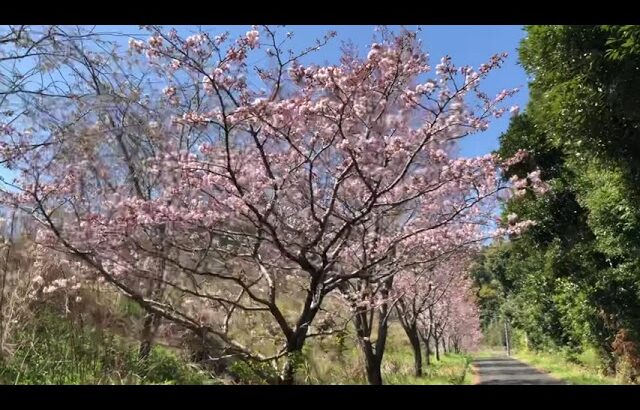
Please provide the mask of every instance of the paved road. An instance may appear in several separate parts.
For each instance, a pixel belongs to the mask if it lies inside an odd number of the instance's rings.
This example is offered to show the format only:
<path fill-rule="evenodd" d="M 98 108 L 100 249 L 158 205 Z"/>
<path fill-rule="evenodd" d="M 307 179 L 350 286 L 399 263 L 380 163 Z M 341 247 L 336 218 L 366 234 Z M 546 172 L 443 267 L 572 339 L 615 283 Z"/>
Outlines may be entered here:
<path fill-rule="evenodd" d="M 473 363 L 477 373 L 476 378 L 477 384 L 484 385 L 562 385 L 567 383 L 556 379 L 526 364 L 515 359 L 504 356 L 502 357 L 498 356 L 486 359 L 477 359 Z"/>

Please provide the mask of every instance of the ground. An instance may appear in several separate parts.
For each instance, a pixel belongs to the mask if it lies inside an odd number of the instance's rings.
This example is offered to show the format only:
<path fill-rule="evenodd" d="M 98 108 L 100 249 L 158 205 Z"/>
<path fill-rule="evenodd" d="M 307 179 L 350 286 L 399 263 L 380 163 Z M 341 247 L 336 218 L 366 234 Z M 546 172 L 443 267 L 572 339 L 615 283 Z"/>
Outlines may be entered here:
<path fill-rule="evenodd" d="M 488 358 L 476 359 L 472 364 L 475 375 L 475 384 L 486 385 L 494 384 L 503 385 L 562 385 L 567 383 L 553 377 L 548 374 L 541 371 L 520 361 L 506 356 L 493 356 Z"/>

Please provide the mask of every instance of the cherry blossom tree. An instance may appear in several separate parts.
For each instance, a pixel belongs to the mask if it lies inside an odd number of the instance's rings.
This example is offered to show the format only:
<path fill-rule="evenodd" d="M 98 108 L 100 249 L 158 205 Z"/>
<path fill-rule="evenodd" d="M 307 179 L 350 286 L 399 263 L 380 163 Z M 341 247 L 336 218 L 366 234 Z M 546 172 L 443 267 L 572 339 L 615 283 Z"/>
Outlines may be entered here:
<path fill-rule="evenodd" d="M 470 352 L 474 351 L 478 348 L 482 338 L 482 334 L 480 324 L 479 310 L 474 295 L 469 278 L 465 278 L 461 286 L 457 287 L 456 291 L 449 300 L 451 307 L 450 315 L 454 318 L 450 321 L 446 331 L 446 337 L 451 350 L 457 353 L 463 351 Z"/>
<path fill-rule="evenodd" d="M 10 191 L 26 193 L 20 184 L 30 180 L 35 192 L 46 177 L 49 186 L 73 183 L 81 177 L 79 193 L 85 200 L 72 204 L 77 223 L 80 214 L 90 212 L 91 207 L 100 206 L 106 195 L 120 192 L 144 201 L 152 198 L 158 182 L 145 173 L 144 161 L 155 152 L 167 150 L 166 146 L 188 148 L 198 136 L 192 129 L 167 132 L 160 126 L 162 119 L 174 115 L 187 107 L 175 107 L 158 97 L 161 93 L 153 91 L 151 75 L 131 61 L 125 61 L 112 34 L 108 36 L 80 27 L 20 27 L 11 27 L 2 38 L 10 45 L 4 54 L 4 70 L 0 77 L 6 91 L 3 95 L 4 132 L 8 140 L 3 143 L 4 152 L 3 163 L 19 177 L 13 181 L 4 181 Z M 159 325 L 159 315 L 149 312 L 145 319 L 141 334 L 140 357 L 146 358 Z M 144 272 L 132 272 L 131 277 L 138 277 L 141 296 L 152 299 L 161 299 L 165 287 L 161 281 L 146 277 Z M 163 242 L 163 227 L 156 227 L 150 238 L 161 251 L 168 251 Z M 58 211 L 47 216 L 61 218 L 58 224 L 73 216 L 61 207 Z M 84 270 L 93 279 L 96 271 L 78 268 L 78 277 Z M 50 290 L 62 287 L 57 284 L 43 283 L 44 288 Z M 51 258 L 51 254 L 41 252 L 41 259 Z M 18 200 L 8 198 L 9 204 L 18 205 Z M 154 275 L 162 275 L 163 268 L 157 268 Z"/>
<path fill-rule="evenodd" d="M 490 118 L 505 113 L 504 100 L 515 91 L 507 89 L 492 99 L 479 89 L 480 82 L 505 59 L 498 54 L 477 69 L 455 66 L 447 56 L 433 70 L 414 33 L 392 34 L 384 30 L 363 59 L 347 49 L 337 65 L 304 65 L 304 58 L 330 40 L 334 33 L 298 53 L 288 49 L 272 27 L 254 27 L 238 39 L 202 32 L 184 38 L 175 30 L 148 26 L 149 38 L 129 40 L 129 54 L 93 35 L 49 29 L 43 41 L 14 42 L 14 60 L 29 52 L 41 72 L 51 73 L 39 83 L 13 86 L 6 103 L 14 104 L 2 126 L 2 160 L 17 176 L 4 181 L 2 203 L 31 214 L 39 224 L 38 245 L 57 251 L 60 258 L 73 266 L 75 282 L 101 280 L 116 288 L 147 311 L 140 353 L 146 355 L 154 334 L 163 321 L 225 345 L 224 356 L 275 363 L 281 383 L 294 383 L 295 360 L 308 338 L 327 333 L 313 330 L 314 320 L 331 314 L 322 308 L 326 297 L 334 292 L 359 293 L 374 285 L 384 301 L 392 290 L 394 275 L 411 262 L 416 268 L 448 250 L 439 245 L 438 236 L 446 227 L 457 226 L 461 238 L 506 188 L 499 177 L 500 160 L 491 154 L 480 158 L 455 158 L 450 149 L 457 140 L 486 129 Z M 424 262 L 410 253 L 416 245 L 427 250 Z M 20 74 L 14 69 L 6 78 L 15 85 Z M 512 181 L 522 191 L 531 181 Z"/>
<path fill-rule="evenodd" d="M 454 288 L 460 283 L 460 277 L 465 274 L 471 256 L 479 246 L 479 241 L 486 238 L 480 238 L 472 242 L 473 235 L 469 235 L 462 245 L 452 246 L 450 251 L 441 255 L 432 264 L 425 264 L 417 268 L 406 270 L 397 275 L 394 288 L 397 299 L 395 306 L 398 318 L 410 342 L 414 356 L 414 374 L 418 377 L 422 375 L 421 331 L 423 332 L 428 361 L 430 354 L 428 343 L 432 335 L 433 329 L 429 323 L 425 326 L 421 318 L 428 317 L 429 310 L 449 299 Z M 445 236 L 440 239 L 445 242 L 449 238 Z"/>
<path fill-rule="evenodd" d="M 419 319 L 424 337 L 424 341 L 429 354 L 429 343 L 432 338 L 436 355 L 436 359 L 440 361 L 440 347 L 445 352 L 452 349 L 457 352 L 462 351 L 472 351 L 478 347 L 481 337 L 478 308 L 473 297 L 472 281 L 463 273 L 453 278 L 443 295 L 425 311 Z M 466 263 L 467 268 L 470 263 Z"/>
<path fill-rule="evenodd" d="M 486 209 L 486 215 L 477 204 L 466 212 L 459 213 L 445 224 L 439 224 L 435 219 L 431 221 L 429 232 L 416 237 L 401 249 L 395 249 L 387 261 L 378 265 L 365 277 L 352 279 L 341 286 L 340 291 L 351 311 L 357 338 L 364 360 L 368 381 L 373 384 L 382 384 L 381 365 L 383 358 L 389 320 L 394 310 L 410 341 L 414 352 L 416 374 L 421 375 L 422 361 L 418 328 L 418 317 L 441 298 L 455 275 L 460 275 L 467 266 L 459 264 L 467 258 L 467 253 L 489 237 L 485 227 L 487 218 L 491 219 L 490 209 Z M 429 203 L 433 209 L 438 209 L 438 199 L 431 196 Z M 353 260 L 363 260 L 366 256 L 365 252 L 362 256 L 354 254 Z M 439 204 L 441 210 L 447 209 L 445 205 Z M 449 201 L 452 196 L 443 196 Z M 378 229 L 384 232 L 389 227 Z M 375 330 L 375 337 L 371 336 Z"/>

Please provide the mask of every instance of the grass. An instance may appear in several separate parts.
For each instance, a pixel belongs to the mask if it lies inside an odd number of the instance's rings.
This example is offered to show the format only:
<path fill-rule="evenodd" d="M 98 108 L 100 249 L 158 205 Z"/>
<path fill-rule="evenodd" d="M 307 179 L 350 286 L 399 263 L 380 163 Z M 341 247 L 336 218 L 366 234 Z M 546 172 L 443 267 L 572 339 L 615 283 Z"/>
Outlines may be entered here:
<path fill-rule="evenodd" d="M 452 354 L 441 355 L 441 361 L 435 361 L 435 357 L 432 357 L 432 363 L 428 366 L 425 365 L 423 370 L 424 374 L 423 377 L 416 377 L 411 374 L 402 373 L 386 374 L 386 384 L 428 385 L 455 385 L 472 384 L 472 374 L 470 370 L 471 357 L 464 354 Z M 411 356 L 409 360 L 413 360 Z"/>
<path fill-rule="evenodd" d="M 144 364 L 138 360 L 136 342 L 102 329 L 80 324 L 44 307 L 14 337 L 14 350 L 10 357 L 0 358 L 0 384 L 211 384 L 220 382 L 191 363 L 178 352 L 156 345 L 152 350 L 149 359 Z M 424 362 L 422 377 L 414 377 L 413 351 L 403 331 L 395 322 L 391 327 L 382 367 L 384 384 L 431 385 L 470 384 L 472 376 L 470 369 L 471 356 L 463 354 L 441 354 L 441 361 L 436 361 L 432 355 L 430 366 Z M 367 384 L 364 374 L 364 363 L 354 340 L 349 337 L 342 339 L 331 337 L 321 342 L 309 343 L 305 351 L 302 366 L 297 373 L 298 384 Z M 265 381 L 259 378 L 252 378 L 253 371 L 237 373 L 243 383 L 258 384 Z M 270 365 L 257 374 L 270 374 Z"/>
<path fill-rule="evenodd" d="M 391 323 L 386 349 L 382 364 L 383 384 L 430 385 L 441 385 L 472 384 L 472 375 L 470 368 L 471 356 L 464 354 L 441 354 L 441 360 L 437 362 L 432 354 L 430 366 L 426 366 L 426 360 L 423 356 L 423 377 L 414 377 L 413 353 L 404 332 L 397 323 Z M 337 343 L 336 338 L 330 338 L 322 342 L 314 341 L 307 346 L 304 364 L 299 373 L 299 383 L 310 384 L 367 384 L 364 374 L 364 366 L 361 355 L 353 339 L 349 337 L 342 343 Z"/>
<path fill-rule="evenodd" d="M 11 357 L 0 358 L 0 384 L 201 384 L 214 382 L 209 376 L 176 353 L 160 346 L 154 346 L 147 361 L 142 363 L 138 358 L 137 343 L 133 343 L 118 336 L 87 326 L 81 326 L 44 309 L 15 336 L 15 349 Z"/>
<path fill-rule="evenodd" d="M 576 358 L 578 363 L 571 362 L 560 353 L 537 352 L 525 351 L 518 351 L 513 356 L 522 361 L 547 372 L 551 375 L 559 379 L 566 381 L 571 384 L 582 385 L 601 385 L 624 384 L 613 377 L 608 377 L 601 374 L 598 368 L 597 360 L 594 360 L 592 352 L 587 351 Z"/>
<path fill-rule="evenodd" d="M 110 326 L 98 326 L 61 313 L 52 305 L 41 305 L 33 316 L 12 335 L 12 354 L 0 358 L 0 384 L 216 384 L 222 381 L 190 362 L 185 352 L 156 345 L 147 361 L 143 363 L 138 358 L 138 345 L 135 339 L 128 337 Z M 463 354 L 441 354 L 441 360 L 436 361 L 432 354 L 431 364 L 427 366 L 423 356 L 423 377 L 414 377 L 413 352 L 404 332 L 398 323 L 391 322 L 382 368 L 384 384 L 433 385 L 471 384 L 472 374 L 470 370 L 471 356 Z M 297 372 L 297 384 L 367 384 L 362 357 L 352 331 L 343 336 L 309 340 L 301 357 L 301 366 Z M 275 376 L 274 370 L 270 364 L 266 364 L 258 369 L 250 368 L 238 362 L 234 372 L 244 384 L 261 384 Z M 118 317 L 141 317 L 135 306 L 128 303 L 123 303 L 118 306 Z"/>

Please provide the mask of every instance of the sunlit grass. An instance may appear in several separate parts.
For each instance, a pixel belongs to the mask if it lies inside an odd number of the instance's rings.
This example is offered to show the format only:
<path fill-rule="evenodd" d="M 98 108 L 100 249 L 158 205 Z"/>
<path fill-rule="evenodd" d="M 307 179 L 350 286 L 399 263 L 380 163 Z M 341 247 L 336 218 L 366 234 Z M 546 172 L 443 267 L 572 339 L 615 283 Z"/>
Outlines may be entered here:
<path fill-rule="evenodd" d="M 518 351 L 513 356 L 518 359 L 537 368 L 545 371 L 554 377 L 566 381 L 571 384 L 582 385 L 600 385 L 623 384 L 622 382 L 613 377 L 608 377 L 601 374 L 594 363 L 593 359 L 588 352 L 578 357 L 579 363 L 573 363 L 569 361 L 560 353 L 533 352 L 527 351 Z"/>
<path fill-rule="evenodd" d="M 402 372 L 392 373 L 386 372 L 386 384 L 393 384 L 434 385 L 451 385 L 472 384 L 472 376 L 470 367 L 471 357 L 467 355 L 450 353 L 452 354 L 441 355 L 441 360 L 437 362 L 433 356 L 430 365 L 425 365 L 423 369 L 423 377 L 417 377 L 413 376 L 413 359 L 410 351 L 407 351 L 406 357 L 402 358 L 398 356 L 389 358 L 392 364 L 401 359 L 406 368 Z"/>

